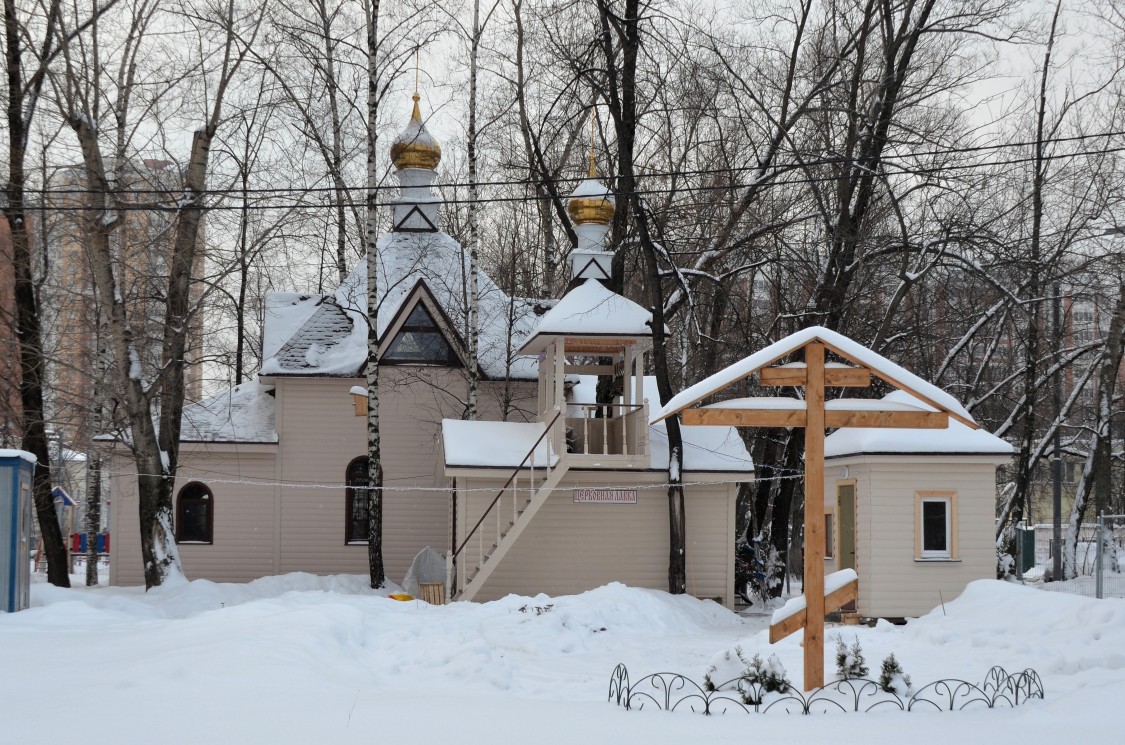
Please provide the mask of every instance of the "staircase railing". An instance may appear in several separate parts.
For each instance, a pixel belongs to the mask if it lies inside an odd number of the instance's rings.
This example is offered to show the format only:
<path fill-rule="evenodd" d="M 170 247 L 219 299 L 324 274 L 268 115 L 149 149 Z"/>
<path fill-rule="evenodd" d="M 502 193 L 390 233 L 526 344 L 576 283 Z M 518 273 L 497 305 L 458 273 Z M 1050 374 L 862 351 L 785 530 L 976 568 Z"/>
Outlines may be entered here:
<path fill-rule="evenodd" d="M 550 434 L 562 415 L 562 410 L 556 407 L 555 414 L 480 517 L 447 561 L 449 589 L 446 597 L 454 597 L 458 591 L 457 573 L 464 563 L 458 561 L 472 540 L 476 537 L 476 567 L 477 573 L 495 549 L 515 524 L 537 489 L 535 455 L 536 451 Z M 548 440 L 546 462 L 541 469 L 541 483 L 549 480 L 553 470 L 558 467 L 558 463 L 552 463 L 552 458 L 561 459 L 562 453 L 553 453 Z M 527 466 L 529 486 L 523 506 L 519 504 L 519 490 L 517 482 L 520 472 Z M 494 515 L 495 529 L 491 534 L 488 551 L 485 547 L 485 521 Z M 511 512 L 506 511 L 506 505 L 501 507 L 501 500 L 507 492 L 511 494 Z M 466 586 L 472 579 L 474 575 L 465 577 Z M 509 514 L 511 518 L 505 526 L 504 516 Z"/>
<path fill-rule="evenodd" d="M 573 429 L 574 453 L 584 455 L 645 455 L 647 443 L 647 425 L 646 404 L 629 404 L 601 403 L 597 404 L 572 404 L 571 408 L 577 410 L 579 416 L 566 419 L 569 427 Z"/>

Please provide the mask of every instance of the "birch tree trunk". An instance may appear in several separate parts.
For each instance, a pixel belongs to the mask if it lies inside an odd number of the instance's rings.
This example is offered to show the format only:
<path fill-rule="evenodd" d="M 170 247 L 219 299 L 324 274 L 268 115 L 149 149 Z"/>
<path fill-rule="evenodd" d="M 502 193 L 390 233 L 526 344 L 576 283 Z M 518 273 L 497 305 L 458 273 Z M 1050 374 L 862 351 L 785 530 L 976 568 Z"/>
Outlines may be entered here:
<path fill-rule="evenodd" d="M 468 378 L 465 419 L 477 420 L 477 404 L 479 381 L 478 352 L 479 342 L 479 290 L 478 283 L 479 261 L 479 193 L 477 171 L 478 162 L 477 119 L 478 58 L 482 31 L 480 20 L 480 0 L 473 0 L 473 16 L 471 33 L 467 146 L 469 202 L 468 210 L 469 258 L 467 336 Z"/>
<path fill-rule="evenodd" d="M 378 263 L 378 224 L 377 219 L 378 197 L 377 144 L 378 84 L 377 71 L 379 0 L 372 0 L 367 17 L 368 92 L 367 111 L 367 174 L 365 235 L 367 262 L 368 355 L 366 369 L 368 396 L 367 433 L 369 466 L 368 483 L 368 553 L 370 584 L 373 589 L 383 588 L 386 579 L 382 553 L 383 475 L 381 452 L 379 410 Z"/>

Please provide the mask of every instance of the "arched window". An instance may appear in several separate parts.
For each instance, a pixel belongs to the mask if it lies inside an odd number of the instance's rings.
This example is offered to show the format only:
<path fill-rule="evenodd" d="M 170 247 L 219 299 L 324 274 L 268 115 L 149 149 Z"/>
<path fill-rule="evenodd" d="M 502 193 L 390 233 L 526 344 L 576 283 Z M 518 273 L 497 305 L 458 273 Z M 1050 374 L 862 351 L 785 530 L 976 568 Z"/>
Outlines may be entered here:
<path fill-rule="evenodd" d="M 345 478 L 346 487 L 345 539 L 348 544 L 364 544 L 368 543 L 369 527 L 368 494 L 365 488 L 369 483 L 369 462 L 366 456 L 354 458 L 348 465 Z"/>
<path fill-rule="evenodd" d="M 200 482 L 190 482 L 180 489 L 176 505 L 175 529 L 177 543 L 204 543 L 209 544 L 213 542 L 214 499 L 210 489 Z"/>

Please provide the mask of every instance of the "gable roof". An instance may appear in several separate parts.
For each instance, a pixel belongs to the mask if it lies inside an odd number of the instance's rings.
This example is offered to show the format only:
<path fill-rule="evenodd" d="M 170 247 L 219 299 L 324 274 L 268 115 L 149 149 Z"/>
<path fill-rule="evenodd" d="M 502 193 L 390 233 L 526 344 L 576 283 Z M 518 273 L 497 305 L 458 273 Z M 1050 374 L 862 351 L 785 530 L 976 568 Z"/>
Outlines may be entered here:
<path fill-rule="evenodd" d="M 572 289 L 549 311 L 540 319 L 532 337 L 521 349 L 520 353 L 539 353 L 547 346 L 547 337 L 580 336 L 650 337 L 652 313 L 640 305 L 606 288 L 600 281 L 589 279 Z"/>
<path fill-rule="evenodd" d="M 833 458 L 864 454 L 985 455 L 1010 456 L 1014 449 L 1010 443 L 983 429 L 973 429 L 958 421 L 952 419 L 946 429 L 856 428 L 842 427 L 826 437 L 824 445 L 825 458 Z M 914 408 L 921 411 L 935 411 L 934 407 L 929 406 L 904 391 L 893 391 L 882 398 L 884 403 Z"/>
<path fill-rule="evenodd" d="M 265 348 L 262 375 L 359 376 L 367 358 L 367 262 L 359 263 L 334 293 L 319 298 L 316 309 L 305 319 L 293 312 L 292 327 L 284 332 L 278 327 L 269 335 L 272 347 L 274 337 L 285 336 L 273 355 Z M 392 320 L 418 283 L 423 281 L 442 313 L 454 323 L 454 332 L 466 338 L 464 289 L 469 271 L 469 256 L 451 236 L 440 232 L 397 232 L 385 233 L 377 243 L 379 315 L 378 336 L 383 338 Z M 508 360 L 535 326 L 537 301 L 509 297 L 484 271 L 478 271 L 480 342 L 477 361 L 485 377 L 502 378 L 508 370 Z M 517 357 L 511 361 L 510 376 L 519 379 L 535 379 L 538 370 L 535 358 Z"/>
<path fill-rule="evenodd" d="M 53 503 L 60 503 L 65 506 L 71 507 L 76 506 L 76 502 L 62 486 L 55 486 L 52 490 L 51 494 Z"/>
<path fill-rule="evenodd" d="M 402 301 L 395 315 L 387 324 L 380 343 L 380 359 L 386 359 L 395 343 L 396 338 L 403 337 L 403 330 L 420 311 L 424 314 L 424 318 L 441 337 L 442 341 L 462 365 L 466 362 L 466 345 L 458 333 L 455 325 L 434 297 L 424 280 L 419 280 L 416 286 Z M 436 313 L 431 312 L 431 308 L 436 309 Z M 396 331 L 393 338 L 391 331 Z"/>
<path fill-rule="evenodd" d="M 816 325 L 794 333 L 762 349 L 693 385 L 673 397 L 654 417 L 654 422 L 668 418 L 747 377 L 785 356 L 802 348 L 813 341 L 820 341 L 831 351 L 852 362 L 870 369 L 872 373 L 894 386 L 910 393 L 925 403 L 974 429 L 978 427 L 969 412 L 950 394 L 842 334 Z"/>

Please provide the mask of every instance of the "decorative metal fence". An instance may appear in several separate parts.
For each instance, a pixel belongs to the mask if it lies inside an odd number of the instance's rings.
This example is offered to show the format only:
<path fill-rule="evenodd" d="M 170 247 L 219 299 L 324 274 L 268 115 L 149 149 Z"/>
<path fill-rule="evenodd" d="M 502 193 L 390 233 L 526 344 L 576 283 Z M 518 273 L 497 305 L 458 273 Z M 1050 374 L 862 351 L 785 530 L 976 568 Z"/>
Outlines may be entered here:
<path fill-rule="evenodd" d="M 981 684 L 955 679 L 942 679 L 923 686 L 911 695 L 903 696 L 885 688 L 877 681 L 859 678 L 839 680 L 805 693 L 792 690 L 768 692 L 760 682 L 746 678 L 736 678 L 718 686 L 702 686 L 684 675 L 666 672 L 647 675 L 631 684 L 626 666 L 619 664 L 610 676 L 608 700 L 628 710 L 649 708 L 668 711 L 685 710 L 706 715 L 728 713 L 783 713 L 804 715 L 828 713 L 869 712 L 880 710 L 911 711 L 956 711 L 971 708 L 1011 708 L 1045 696 L 1040 676 L 1030 668 L 1012 675 L 999 666 L 991 667 Z"/>

